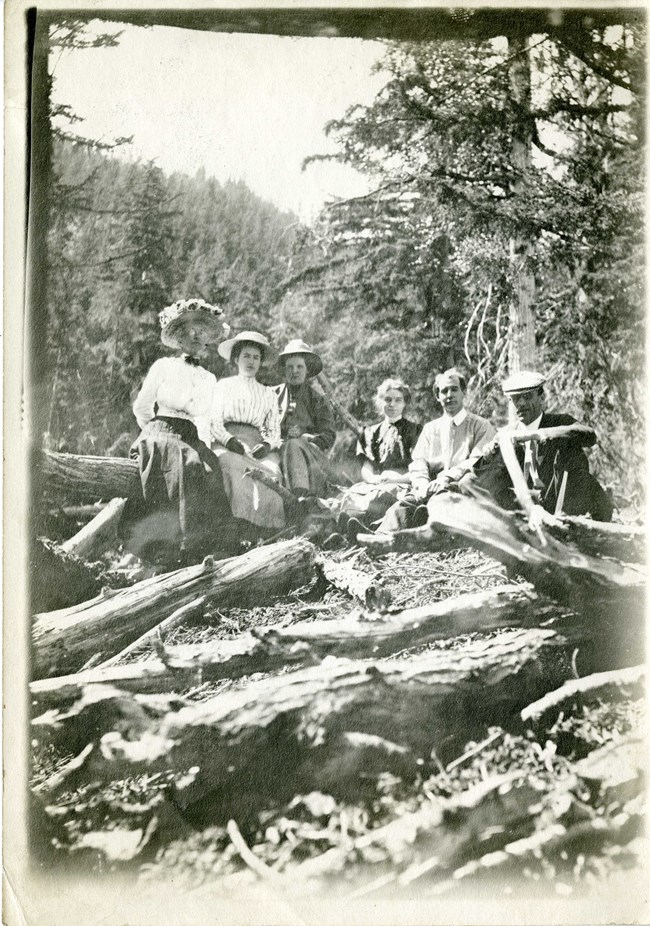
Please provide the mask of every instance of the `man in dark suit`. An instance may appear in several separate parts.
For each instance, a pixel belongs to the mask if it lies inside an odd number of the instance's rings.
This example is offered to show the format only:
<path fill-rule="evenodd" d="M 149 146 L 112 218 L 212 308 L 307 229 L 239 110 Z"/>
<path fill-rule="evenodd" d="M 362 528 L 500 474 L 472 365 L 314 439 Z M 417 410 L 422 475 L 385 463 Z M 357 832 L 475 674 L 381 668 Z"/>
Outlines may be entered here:
<path fill-rule="evenodd" d="M 546 412 L 544 390 L 545 377 L 537 372 L 521 371 L 506 379 L 502 387 L 514 410 L 516 421 L 514 428 L 509 427 L 515 442 L 516 454 L 534 500 L 550 513 L 574 515 L 590 514 L 595 520 L 610 521 L 614 504 L 589 470 L 589 464 L 583 448 L 596 444 L 596 435 L 593 429 L 578 422 L 569 414 Z M 473 472 L 461 480 L 464 486 L 488 492 L 501 507 L 510 510 L 518 506 L 509 474 L 495 439 L 486 449 L 474 466 Z M 563 436 L 536 440 L 532 434 L 544 428 L 565 428 Z"/>

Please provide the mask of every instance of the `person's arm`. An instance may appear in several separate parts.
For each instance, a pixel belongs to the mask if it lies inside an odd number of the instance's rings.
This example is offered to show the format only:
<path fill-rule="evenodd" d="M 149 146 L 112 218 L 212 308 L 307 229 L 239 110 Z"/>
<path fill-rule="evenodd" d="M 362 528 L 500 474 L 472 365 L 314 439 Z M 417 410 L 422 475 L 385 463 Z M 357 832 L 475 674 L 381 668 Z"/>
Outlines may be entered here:
<path fill-rule="evenodd" d="M 152 366 L 146 376 L 142 386 L 133 405 L 133 412 L 141 431 L 154 418 L 155 414 L 154 407 L 156 402 L 158 389 L 161 378 L 162 366 L 161 360 L 157 360 Z"/>
<path fill-rule="evenodd" d="M 591 447 L 596 443 L 597 439 L 594 429 L 589 426 L 579 422 L 569 415 L 561 415 L 561 423 L 551 426 L 534 430 L 530 429 L 517 431 L 514 436 L 515 440 L 519 443 L 531 440 L 536 440 L 542 443 L 548 440 L 565 440 L 578 447 Z"/>
<path fill-rule="evenodd" d="M 224 425 L 224 405 L 225 393 L 223 385 L 224 381 L 219 381 L 214 389 L 212 406 L 210 416 L 210 428 L 212 440 L 226 447 L 229 441 L 234 440 L 233 435 L 228 432 Z"/>
<path fill-rule="evenodd" d="M 484 449 L 490 445 L 490 442 L 496 438 L 496 431 L 493 425 L 486 418 L 476 422 L 476 429 L 472 441 L 473 446 L 467 459 L 443 471 L 438 475 L 437 479 L 444 483 L 449 484 L 456 482 L 462 478 L 467 472 L 472 471 L 476 462 L 484 454 Z"/>
<path fill-rule="evenodd" d="M 277 449 L 282 444 L 280 418 L 276 394 L 268 387 L 263 387 L 269 395 L 269 400 L 263 424 L 260 430 L 263 438 L 264 442 L 268 444 L 269 449 Z"/>
<path fill-rule="evenodd" d="M 413 493 L 418 498 L 425 498 L 427 493 L 430 479 L 430 474 L 429 459 L 432 454 L 431 437 L 430 430 L 426 426 L 421 433 L 413 451 L 412 460 L 409 466 L 409 472 Z"/>
<path fill-rule="evenodd" d="M 336 435 L 333 413 L 328 401 L 313 390 L 310 389 L 313 413 L 313 432 L 304 435 L 309 441 L 317 446 L 324 451 L 328 450 L 333 446 Z"/>

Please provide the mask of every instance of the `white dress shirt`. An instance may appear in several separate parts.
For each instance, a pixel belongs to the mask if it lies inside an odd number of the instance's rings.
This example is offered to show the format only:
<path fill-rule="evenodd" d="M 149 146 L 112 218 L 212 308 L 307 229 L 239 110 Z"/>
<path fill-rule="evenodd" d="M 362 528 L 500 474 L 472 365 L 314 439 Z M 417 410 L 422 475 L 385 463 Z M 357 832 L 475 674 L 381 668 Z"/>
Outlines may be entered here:
<path fill-rule="evenodd" d="M 217 383 L 212 404 L 210 427 L 213 441 L 225 446 L 232 436 L 225 427 L 225 422 L 234 422 L 251 425 L 259 429 L 263 439 L 269 443 L 271 450 L 279 447 L 281 442 L 280 423 L 277 396 L 272 389 L 259 383 L 256 379 L 243 376 L 240 374 L 221 380 Z"/>
<path fill-rule="evenodd" d="M 209 447 L 210 441 L 210 416 L 218 380 L 214 375 L 199 365 L 190 364 L 182 357 L 166 357 L 155 361 L 146 376 L 141 389 L 133 405 L 133 411 L 140 428 L 144 429 L 155 416 L 175 417 L 191 421 L 195 424 L 199 436 Z"/>
<path fill-rule="evenodd" d="M 471 468 L 472 464 L 482 451 L 484 445 L 495 436 L 495 429 L 488 420 L 463 409 L 453 417 L 444 414 L 439 418 L 425 424 L 413 452 L 409 471 L 414 490 L 423 495 L 430 480 L 442 475 L 454 480 L 458 479 Z"/>

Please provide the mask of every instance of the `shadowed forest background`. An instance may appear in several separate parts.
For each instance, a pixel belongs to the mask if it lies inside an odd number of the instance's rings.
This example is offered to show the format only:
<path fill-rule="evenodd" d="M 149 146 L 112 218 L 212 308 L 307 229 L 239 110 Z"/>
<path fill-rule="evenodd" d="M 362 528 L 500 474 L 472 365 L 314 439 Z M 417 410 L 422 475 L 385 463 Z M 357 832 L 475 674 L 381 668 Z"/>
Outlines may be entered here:
<path fill-rule="evenodd" d="M 365 423 L 375 419 L 371 396 L 383 377 L 400 374 L 414 389 L 414 417 L 425 420 L 439 413 L 431 390 L 435 374 L 455 363 L 470 374 L 470 408 L 503 421 L 504 407 L 499 388 L 511 352 L 510 311 L 524 279 L 532 282 L 537 367 L 548 374 L 549 407 L 570 412 L 596 427 L 600 443 L 592 458 L 595 470 L 622 500 L 639 500 L 643 485 L 644 411 L 644 240 L 645 26 L 629 25 L 596 30 L 578 47 L 568 47 L 545 34 L 514 40 L 385 43 L 386 85 L 370 106 L 354 106 L 327 130 L 337 144 L 336 158 L 372 178 L 370 194 L 326 205 L 315 224 L 307 225 L 258 197 L 241 182 L 220 183 L 197 166 L 195 175 L 166 174 L 152 163 L 129 163 L 103 142 L 88 142 L 75 135 L 75 113 L 53 106 L 46 304 L 48 383 L 45 446 L 81 453 L 126 455 L 137 430 L 130 404 L 152 362 L 163 354 L 156 314 L 174 299 L 196 297 L 223 304 L 232 329 L 257 328 L 279 345 L 299 335 L 321 354 L 339 400 Z M 83 42 L 83 24 L 68 20 L 51 31 L 52 48 Z M 219 377 L 226 372 L 215 350 L 209 366 Z M 519 68 L 520 95 L 513 94 L 513 70 Z"/>

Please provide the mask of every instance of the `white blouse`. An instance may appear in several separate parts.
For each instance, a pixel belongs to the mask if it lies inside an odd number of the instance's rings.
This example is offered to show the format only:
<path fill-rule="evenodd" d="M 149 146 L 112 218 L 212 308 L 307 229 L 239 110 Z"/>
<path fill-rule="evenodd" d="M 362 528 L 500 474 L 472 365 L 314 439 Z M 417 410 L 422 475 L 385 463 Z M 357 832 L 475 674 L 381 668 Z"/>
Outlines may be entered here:
<path fill-rule="evenodd" d="M 273 450 L 281 444 L 280 421 L 277 396 L 273 390 L 259 383 L 256 379 L 237 375 L 217 382 L 211 413 L 211 431 L 213 440 L 224 446 L 233 435 L 226 430 L 225 421 L 251 425 L 259 429 L 263 439 L 267 441 Z"/>
<path fill-rule="evenodd" d="M 165 357 L 154 362 L 147 375 L 133 406 L 133 411 L 139 426 L 142 430 L 156 415 L 181 418 L 195 423 L 199 437 L 209 446 L 211 437 L 210 420 L 217 383 L 216 376 L 200 366 L 187 363 L 183 357 Z"/>

